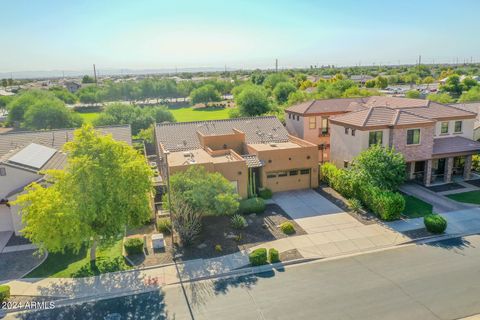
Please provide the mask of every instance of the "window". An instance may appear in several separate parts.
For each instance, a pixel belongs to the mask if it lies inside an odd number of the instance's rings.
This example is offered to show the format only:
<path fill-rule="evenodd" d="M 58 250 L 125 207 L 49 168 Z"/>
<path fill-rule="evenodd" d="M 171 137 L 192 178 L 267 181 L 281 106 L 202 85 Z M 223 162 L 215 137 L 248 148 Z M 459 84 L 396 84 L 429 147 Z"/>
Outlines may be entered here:
<path fill-rule="evenodd" d="M 289 119 L 291 119 L 291 113 L 289 113 Z"/>
<path fill-rule="evenodd" d="M 309 117 L 309 129 L 315 129 L 316 127 L 316 117 Z"/>
<path fill-rule="evenodd" d="M 352 127 L 351 131 L 351 135 L 354 136 L 355 136 L 356 129 L 353 129 Z"/>
<path fill-rule="evenodd" d="M 0 169 L 0 176 L 6 176 L 6 168 L 2 167 Z"/>
<path fill-rule="evenodd" d="M 299 116 L 297 114 L 297 121 L 299 121 Z"/>
<path fill-rule="evenodd" d="M 298 175 L 298 171 L 297 170 L 293 170 L 289 172 L 289 175 L 292 176 Z"/>
<path fill-rule="evenodd" d="M 347 134 L 349 134 L 349 129 L 347 126 L 345 129 L 345 134 L 349 135 Z"/>
<path fill-rule="evenodd" d="M 349 162 L 348 161 L 344 161 L 344 168 L 348 168 Z"/>
<path fill-rule="evenodd" d="M 373 132 L 369 132 L 369 146 L 371 146 L 377 144 L 382 144 L 383 142 L 383 132 L 381 131 L 371 131 Z"/>
<path fill-rule="evenodd" d="M 303 175 L 311 174 L 310 173 L 310 169 L 302 169 L 301 171 L 300 169 L 300 174 Z"/>
<path fill-rule="evenodd" d="M 455 133 L 461 133 L 462 131 L 462 121 L 455 121 L 454 130 Z"/>
<path fill-rule="evenodd" d="M 267 173 L 267 177 L 268 179 L 272 178 L 276 178 L 278 176 L 274 173 Z"/>
<path fill-rule="evenodd" d="M 441 125 L 441 134 L 448 134 L 449 128 L 449 123 L 447 122 L 442 122 Z"/>
<path fill-rule="evenodd" d="M 287 172 L 278 172 L 278 177 L 283 177 L 287 176 Z"/>
<path fill-rule="evenodd" d="M 328 127 L 329 123 L 328 121 L 328 117 L 322 117 L 322 122 L 321 120 L 322 126 L 322 134 L 324 135 L 328 134 Z"/>
<path fill-rule="evenodd" d="M 420 143 L 420 129 L 411 129 L 407 130 L 407 145 L 415 145 Z"/>

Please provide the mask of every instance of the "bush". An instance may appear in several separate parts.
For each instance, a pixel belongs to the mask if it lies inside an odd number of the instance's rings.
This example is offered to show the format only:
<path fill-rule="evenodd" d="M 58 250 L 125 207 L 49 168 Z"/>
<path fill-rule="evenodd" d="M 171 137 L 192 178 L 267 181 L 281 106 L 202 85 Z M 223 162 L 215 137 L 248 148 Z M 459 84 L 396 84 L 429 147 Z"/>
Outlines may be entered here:
<path fill-rule="evenodd" d="M 268 255 L 270 263 L 275 263 L 280 261 L 279 257 L 279 253 L 277 249 L 271 248 L 270 250 L 269 248 Z"/>
<path fill-rule="evenodd" d="M 288 221 L 285 222 L 283 222 L 280 226 L 280 230 L 281 228 L 282 232 L 288 235 L 295 233 L 295 231 L 294 227 L 292 223 Z"/>
<path fill-rule="evenodd" d="M 8 300 L 10 296 L 10 287 L 6 285 L 0 285 L 0 302 L 3 302 Z"/>
<path fill-rule="evenodd" d="M 160 232 L 164 234 L 171 234 L 172 228 L 172 224 L 170 219 L 168 218 L 159 218 L 157 222 L 157 230 Z"/>
<path fill-rule="evenodd" d="M 221 252 L 223 251 L 222 248 L 223 247 L 219 244 L 218 244 L 216 245 L 215 246 L 215 251 L 220 253 Z"/>
<path fill-rule="evenodd" d="M 439 234 L 443 233 L 446 230 L 447 226 L 447 220 L 440 215 L 436 214 L 429 214 L 424 217 L 424 223 L 427 230 L 432 233 Z"/>
<path fill-rule="evenodd" d="M 348 200 L 348 205 L 351 210 L 355 212 L 360 212 L 362 209 L 362 205 L 361 201 L 355 198 L 353 198 Z"/>
<path fill-rule="evenodd" d="M 262 198 L 255 197 L 255 198 L 246 199 L 240 201 L 239 212 L 240 213 L 242 214 L 259 213 L 259 214 L 264 212 L 266 207 L 265 202 Z"/>
<path fill-rule="evenodd" d="M 273 194 L 271 190 L 267 188 L 263 188 L 259 190 L 259 196 L 263 199 L 271 199 Z"/>
<path fill-rule="evenodd" d="M 137 254 L 143 253 L 144 242 L 142 239 L 138 238 L 130 238 L 126 240 L 124 244 L 125 251 L 126 251 L 128 255 Z"/>
<path fill-rule="evenodd" d="M 247 226 L 247 222 L 245 218 L 242 216 L 238 214 L 235 214 L 231 219 L 231 224 L 234 229 L 242 229 L 246 227 Z"/>
<path fill-rule="evenodd" d="M 267 250 L 264 248 L 260 248 L 255 250 L 249 254 L 249 260 L 252 266 L 256 266 L 263 265 L 267 263 Z"/>

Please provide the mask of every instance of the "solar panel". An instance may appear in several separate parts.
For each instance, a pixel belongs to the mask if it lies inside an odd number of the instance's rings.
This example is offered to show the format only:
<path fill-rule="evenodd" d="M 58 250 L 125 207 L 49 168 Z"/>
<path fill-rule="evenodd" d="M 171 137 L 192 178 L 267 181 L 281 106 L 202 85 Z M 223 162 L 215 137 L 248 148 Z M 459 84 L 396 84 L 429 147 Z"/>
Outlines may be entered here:
<path fill-rule="evenodd" d="M 58 150 L 34 143 L 31 143 L 20 151 L 12 156 L 8 161 L 14 163 L 26 166 L 33 168 L 38 169 L 42 168 L 45 164 Z"/>

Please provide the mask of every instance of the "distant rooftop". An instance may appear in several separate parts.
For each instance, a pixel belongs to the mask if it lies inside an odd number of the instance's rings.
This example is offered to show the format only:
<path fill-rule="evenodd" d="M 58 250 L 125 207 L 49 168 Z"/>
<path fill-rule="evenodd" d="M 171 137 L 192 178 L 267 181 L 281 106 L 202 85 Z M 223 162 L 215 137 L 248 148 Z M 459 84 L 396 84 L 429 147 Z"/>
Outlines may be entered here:
<path fill-rule="evenodd" d="M 53 156 L 58 150 L 41 145 L 34 143 L 32 143 L 27 146 L 16 153 L 9 157 L 8 162 L 28 167 L 35 169 L 41 169 Z"/>

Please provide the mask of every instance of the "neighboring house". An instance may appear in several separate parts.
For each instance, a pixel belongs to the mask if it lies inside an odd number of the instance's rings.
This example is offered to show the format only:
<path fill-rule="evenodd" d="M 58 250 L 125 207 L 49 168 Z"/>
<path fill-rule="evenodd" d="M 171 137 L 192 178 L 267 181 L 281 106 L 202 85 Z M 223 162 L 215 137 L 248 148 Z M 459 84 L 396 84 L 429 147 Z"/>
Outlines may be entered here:
<path fill-rule="evenodd" d="M 289 135 L 278 119 L 272 116 L 261 117 L 208 121 L 157 124 L 155 128 L 155 135 L 157 151 L 161 162 L 162 176 L 164 181 L 167 173 L 165 169 L 168 162 L 169 175 L 185 170 L 189 167 L 200 165 L 210 172 L 219 172 L 234 185 L 241 198 L 247 198 L 249 185 L 255 183 L 257 188 L 263 187 L 270 189 L 274 192 L 298 189 L 314 188 L 318 186 L 318 159 L 317 146 L 301 139 Z"/>
<path fill-rule="evenodd" d="M 472 112 L 477 113 L 477 117 L 474 123 L 474 130 L 473 139 L 477 141 L 480 141 L 480 102 L 472 102 L 468 103 L 463 103 L 451 104 L 451 106 L 463 109 Z"/>
<path fill-rule="evenodd" d="M 394 147 L 396 151 L 403 154 L 407 163 L 407 179 L 421 180 L 427 187 L 433 183 L 446 183 L 451 182 L 453 177 L 467 180 L 471 178 L 472 155 L 480 153 L 480 143 L 472 140 L 475 119 L 477 115 L 472 112 L 426 100 L 382 96 L 382 97 L 369 97 L 360 110 L 336 116 L 330 118 L 331 136 L 331 161 L 340 167 L 347 167 L 358 154 L 373 144 L 378 144 Z"/>
<path fill-rule="evenodd" d="M 73 129 L 26 132 L 13 132 L 0 134 L 0 232 L 5 231 L 13 231 L 17 234 L 22 228 L 21 219 L 18 213 L 18 207 L 11 204 L 24 190 L 26 186 L 35 181 L 42 182 L 44 177 L 41 171 L 49 169 L 62 169 L 66 163 L 66 154 L 61 151 L 62 146 L 67 142 L 73 139 Z M 103 134 L 111 134 L 115 140 L 127 142 L 128 144 L 132 144 L 130 125 L 124 126 L 113 126 L 97 128 Z"/>
<path fill-rule="evenodd" d="M 69 92 L 74 93 L 80 89 L 82 85 L 80 83 L 72 81 L 66 81 L 64 84 L 64 86 Z"/>
<path fill-rule="evenodd" d="M 330 137 L 329 118 L 333 116 L 357 110 L 369 98 L 343 98 L 340 99 L 313 100 L 301 103 L 290 107 L 285 110 L 285 114 L 286 128 L 290 134 L 315 144 L 318 148 L 318 157 L 320 162 L 323 163 L 330 160 Z"/>
<path fill-rule="evenodd" d="M 357 83 L 364 84 L 369 80 L 374 79 L 375 78 L 369 75 L 352 75 L 351 77 L 350 75 L 350 80 L 351 80 Z"/>

